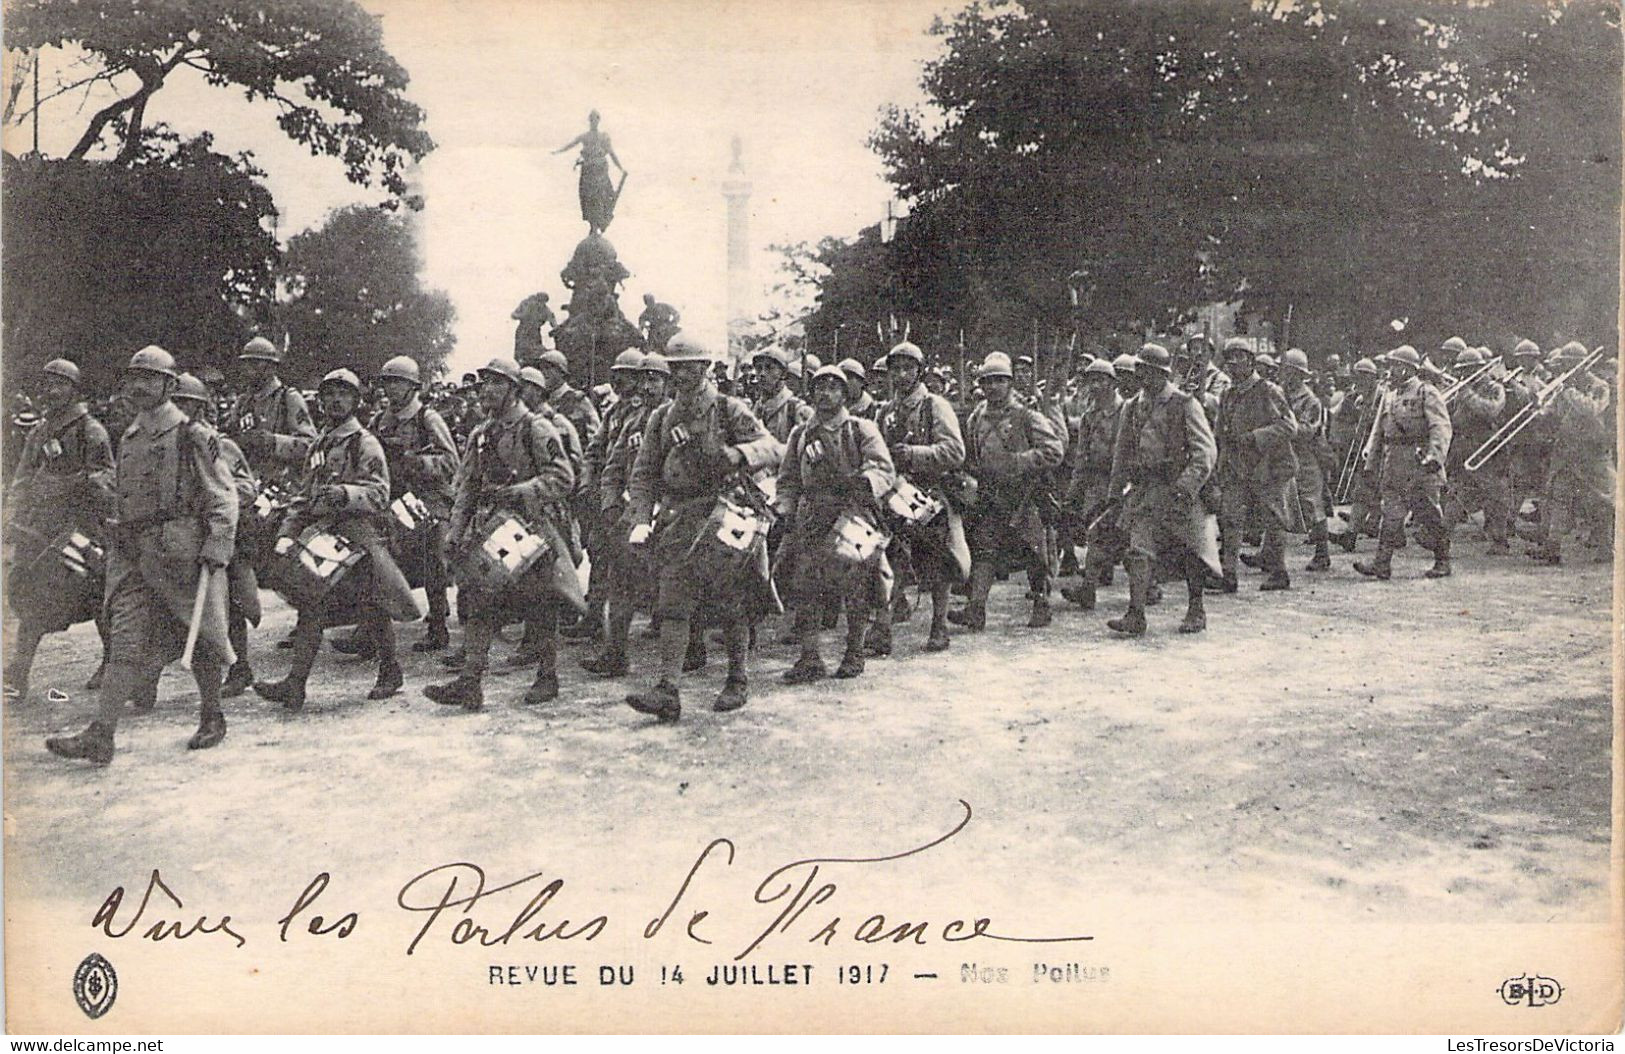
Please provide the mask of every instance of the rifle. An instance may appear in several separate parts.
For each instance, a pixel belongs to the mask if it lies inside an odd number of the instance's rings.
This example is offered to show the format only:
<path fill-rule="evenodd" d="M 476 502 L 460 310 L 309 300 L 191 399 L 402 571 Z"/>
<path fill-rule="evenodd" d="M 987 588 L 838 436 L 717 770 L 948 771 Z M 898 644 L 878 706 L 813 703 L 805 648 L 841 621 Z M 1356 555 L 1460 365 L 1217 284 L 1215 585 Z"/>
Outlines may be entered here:
<path fill-rule="evenodd" d="M 963 330 L 962 326 L 958 332 L 957 359 L 958 389 L 958 398 L 962 407 L 969 405 L 969 391 L 967 379 L 966 351 Z"/>

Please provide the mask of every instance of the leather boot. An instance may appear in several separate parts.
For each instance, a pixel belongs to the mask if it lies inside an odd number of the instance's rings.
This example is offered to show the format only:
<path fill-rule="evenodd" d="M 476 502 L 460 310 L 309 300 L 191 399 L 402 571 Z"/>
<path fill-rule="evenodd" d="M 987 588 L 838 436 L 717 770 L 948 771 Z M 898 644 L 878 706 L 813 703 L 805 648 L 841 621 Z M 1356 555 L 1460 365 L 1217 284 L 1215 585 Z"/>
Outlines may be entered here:
<path fill-rule="evenodd" d="M 156 677 L 141 685 L 132 697 L 132 707 L 136 712 L 147 713 L 151 712 L 156 708 L 158 683 Z"/>
<path fill-rule="evenodd" d="M 990 565 L 983 563 L 973 565 L 967 603 L 965 607 L 948 613 L 947 620 L 975 632 L 979 632 L 985 629 L 987 600 L 995 573 Z"/>
<path fill-rule="evenodd" d="M 679 719 L 681 712 L 679 689 L 675 685 L 663 679 L 650 689 L 630 694 L 626 697 L 627 704 L 639 712 L 652 715 L 663 721 L 675 721 Z"/>
<path fill-rule="evenodd" d="M 1384 581 L 1390 580 L 1392 575 L 1392 550 L 1380 547 L 1371 561 L 1355 561 L 1352 568 L 1362 575 Z"/>
<path fill-rule="evenodd" d="M 1313 533 L 1310 539 L 1315 548 L 1315 554 L 1309 563 L 1305 566 L 1305 570 L 1318 572 L 1331 570 L 1331 564 L 1329 550 L 1329 537 L 1322 523 L 1317 530 Z"/>
<path fill-rule="evenodd" d="M 460 671 L 467 662 L 467 648 L 459 648 L 439 660 L 442 667 L 454 671 Z"/>
<path fill-rule="evenodd" d="M 113 728 L 99 721 L 92 721 L 82 732 L 70 737 L 56 737 L 45 740 L 45 746 L 50 752 L 64 758 L 88 760 L 97 765 L 105 765 L 111 762 L 114 752 Z"/>
<path fill-rule="evenodd" d="M 1069 587 L 1062 587 L 1061 594 L 1064 599 L 1078 606 L 1085 611 L 1094 611 L 1097 601 L 1097 590 L 1095 582 L 1086 570 L 1078 585 Z"/>
<path fill-rule="evenodd" d="M 539 659 L 534 681 L 522 698 L 523 705 L 535 705 L 557 699 L 559 692 L 559 683 L 557 675 L 557 638 L 554 632 L 544 629 L 539 635 L 538 644 Z"/>
<path fill-rule="evenodd" d="M 424 696 L 441 705 L 460 706 L 468 711 L 473 712 L 483 709 L 483 691 L 481 677 L 464 674 L 445 684 L 424 686 Z"/>
<path fill-rule="evenodd" d="M 682 667 L 684 673 L 696 672 L 705 668 L 709 660 L 707 646 L 703 634 L 695 634 L 690 637 L 685 654 Z"/>
<path fill-rule="evenodd" d="M 729 674 L 722 689 L 714 701 L 712 709 L 716 712 L 729 712 L 742 708 L 746 703 L 748 696 L 748 685 L 745 675 L 741 672 Z"/>
<path fill-rule="evenodd" d="M 1178 632 L 1185 634 L 1199 633 L 1206 629 L 1204 590 L 1205 567 L 1199 558 L 1190 557 L 1187 573 L 1188 606 L 1184 617 L 1178 628 Z"/>
<path fill-rule="evenodd" d="M 864 639 L 861 630 L 848 632 L 845 650 L 843 657 L 834 674 L 838 679 L 852 679 L 862 674 L 865 670 Z M 883 621 L 889 613 L 883 610 L 878 613 Z"/>
<path fill-rule="evenodd" d="M 1137 556 L 1129 558 L 1129 594 L 1128 609 L 1121 618 L 1108 620 L 1107 626 L 1111 631 L 1130 636 L 1141 636 L 1146 632 L 1145 597 L 1149 587 L 1150 565 L 1148 558 Z"/>
<path fill-rule="evenodd" d="M 200 715 L 200 725 L 187 744 L 187 749 L 192 750 L 209 749 L 219 744 L 225 737 L 227 728 L 223 712 L 218 708 L 206 709 Z"/>
<path fill-rule="evenodd" d="M 253 686 L 254 680 L 253 670 L 249 663 L 246 659 L 241 658 L 229 668 L 221 689 L 222 698 L 234 698 L 241 695 Z"/>
<path fill-rule="evenodd" d="M 895 618 L 882 611 L 874 620 L 868 630 L 866 643 L 863 652 L 868 657 L 886 657 L 892 653 L 893 645 L 892 623 Z"/>
<path fill-rule="evenodd" d="M 889 620 L 893 623 L 907 623 L 912 619 L 913 607 L 906 593 L 900 588 L 893 600 Z M 877 623 L 885 619 L 876 619 Z"/>
<path fill-rule="evenodd" d="M 358 629 L 347 637 L 336 637 L 331 642 L 332 648 L 339 653 L 358 657 L 366 660 L 370 660 L 376 657 L 376 646 L 370 635 Z"/>
<path fill-rule="evenodd" d="M 1048 597 L 1043 595 L 1033 597 L 1031 613 L 1027 624 L 1029 628 L 1043 628 L 1051 625 L 1052 617 Z"/>
<path fill-rule="evenodd" d="M 411 646 L 414 653 L 423 654 L 441 650 L 449 645 L 449 635 L 445 619 L 431 619 L 428 624 L 428 629 L 426 635 Z"/>
<path fill-rule="evenodd" d="M 583 669 L 598 676 L 613 678 L 624 676 L 629 673 L 629 661 L 624 648 L 612 644 L 597 655 L 581 660 L 580 664 Z"/>
<path fill-rule="evenodd" d="M 808 684 L 828 677 L 828 670 L 822 658 L 816 650 L 809 651 L 805 649 L 794 665 L 780 676 L 783 683 L 791 685 Z"/>
<path fill-rule="evenodd" d="M 1435 549 L 1435 561 L 1432 567 L 1424 572 L 1424 577 L 1432 579 L 1448 577 L 1452 574 L 1451 557 L 1451 539 L 1448 533 L 1441 533 Z"/>
<path fill-rule="evenodd" d="M 380 665 L 374 685 L 367 695 L 368 700 L 380 700 L 388 698 L 399 692 L 403 685 L 403 677 L 401 668 L 396 660 L 390 659 Z"/>
<path fill-rule="evenodd" d="M 1291 580 L 1288 572 L 1284 568 L 1271 571 L 1268 576 L 1259 586 L 1260 591 L 1276 591 L 1287 590 L 1291 588 Z"/>

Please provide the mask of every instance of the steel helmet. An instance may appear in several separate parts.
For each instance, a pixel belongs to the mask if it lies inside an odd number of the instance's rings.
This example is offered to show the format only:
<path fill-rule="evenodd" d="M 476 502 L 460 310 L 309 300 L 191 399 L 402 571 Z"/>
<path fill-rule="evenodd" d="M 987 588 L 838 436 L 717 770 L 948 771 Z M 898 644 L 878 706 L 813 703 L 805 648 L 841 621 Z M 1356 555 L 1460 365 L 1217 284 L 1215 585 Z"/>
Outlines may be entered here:
<path fill-rule="evenodd" d="M 649 352 L 643 356 L 640 368 L 643 372 L 649 372 L 669 377 L 671 373 L 666 356 L 656 352 Z"/>
<path fill-rule="evenodd" d="M 407 381 L 415 385 L 421 385 L 421 372 L 419 364 L 409 356 L 401 355 L 389 359 L 380 369 L 378 375 L 379 379 L 392 378 Z"/>
<path fill-rule="evenodd" d="M 346 368 L 338 368 L 327 373 L 322 379 L 318 387 L 318 391 L 335 384 L 347 386 L 359 395 L 363 390 L 359 377 L 353 372 Z"/>
<path fill-rule="evenodd" d="M 1554 361 L 1578 361 L 1587 355 L 1587 348 L 1578 341 L 1569 341 L 1560 347 L 1554 354 Z"/>
<path fill-rule="evenodd" d="M 821 367 L 823 363 L 819 356 L 809 352 L 805 357 L 805 368 L 811 370 L 815 370 Z"/>
<path fill-rule="evenodd" d="M 177 388 L 173 395 L 174 400 L 190 399 L 205 403 L 210 402 L 210 395 L 205 385 L 199 378 L 188 372 L 179 373 Z"/>
<path fill-rule="evenodd" d="M 1256 363 L 1261 366 L 1269 368 L 1277 367 L 1279 364 L 1278 360 L 1271 354 L 1267 352 L 1260 352 L 1255 358 Z"/>
<path fill-rule="evenodd" d="M 812 375 L 812 385 L 816 386 L 819 381 L 826 378 L 833 378 L 841 382 L 844 388 L 848 378 L 846 372 L 840 367 L 833 365 L 819 367 Z"/>
<path fill-rule="evenodd" d="M 869 368 L 871 373 L 885 373 L 889 372 L 888 355 L 881 355 Z"/>
<path fill-rule="evenodd" d="M 643 354 L 635 348 L 628 348 L 618 354 L 612 364 L 611 370 L 637 371 L 643 367 Z"/>
<path fill-rule="evenodd" d="M 262 336 L 257 336 L 244 345 L 238 357 L 239 359 L 258 360 L 280 363 L 282 359 L 282 353 L 275 343 Z"/>
<path fill-rule="evenodd" d="M 707 362 L 716 358 L 711 349 L 685 331 L 680 331 L 670 337 L 666 345 L 664 356 L 668 363 L 695 361 Z"/>
<path fill-rule="evenodd" d="M 1134 355 L 1126 353 L 1117 356 L 1111 362 L 1115 375 L 1120 376 L 1126 373 L 1132 373 L 1140 360 Z"/>
<path fill-rule="evenodd" d="M 1457 355 L 1469 348 L 1466 343 L 1460 336 L 1452 336 L 1443 342 L 1440 347 L 1440 350 L 1450 352 Z"/>
<path fill-rule="evenodd" d="M 80 382 L 81 378 L 79 367 L 70 360 L 63 358 L 56 358 L 45 363 L 41 370 L 45 374 L 60 377 L 77 386 Z"/>
<path fill-rule="evenodd" d="M 562 372 L 568 370 L 568 361 L 565 355 L 556 349 L 549 349 L 533 361 L 536 366 L 547 366 L 555 368 Z"/>
<path fill-rule="evenodd" d="M 154 372 L 173 378 L 177 376 L 175 360 L 171 354 L 157 345 L 150 345 L 134 353 L 126 369 Z"/>
<path fill-rule="evenodd" d="M 1482 365 L 1485 360 L 1479 349 L 1468 347 L 1458 352 L 1453 362 L 1453 366 L 1473 366 Z"/>
<path fill-rule="evenodd" d="M 1421 358 L 1415 348 L 1409 345 L 1402 345 L 1387 353 L 1387 361 L 1406 364 L 1414 368 L 1420 368 Z"/>
<path fill-rule="evenodd" d="M 1103 358 L 1098 358 L 1090 362 L 1084 371 L 1084 375 L 1103 375 L 1109 378 L 1115 378 L 1116 372 L 1113 363 Z"/>
<path fill-rule="evenodd" d="M 760 349 L 753 354 L 750 360 L 752 364 L 763 361 L 771 362 L 783 367 L 788 368 L 787 356 L 780 348 L 769 346 Z"/>
<path fill-rule="evenodd" d="M 802 378 L 803 374 L 803 366 L 799 357 L 786 355 L 785 367 L 790 375 L 798 379 Z M 812 359 L 812 356 L 808 356 L 809 363 Z"/>
<path fill-rule="evenodd" d="M 910 342 L 904 341 L 893 347 L 888 353 L 887 358 L 889 359 L 901 357 L 908 358 L 922 365 L 925 361 L 925 356 L 921 348 Z"/>
<path fill-rule="evenodd" d="M 851 377 L 861 381 L 866 380 L 866 370 L 862 363 L 853 358 L 845 358 L 839 362 L 838 369 Z"/>
<path fill-rule="evenodd" d="M 519 379 L 522 384 L 528 384 L 543 389 L 547 387 L 546 377 L 537 366 L 527 365 L 519 369 Z"/>
<path fill-rule="evenodd" d="M 478 373 L 483 380 L 485 376 L 495 376 L 500 377 L 515 385 L 520 384 L 520 371 L 516 362 L 511 359 L 497 357 L 489 361 L 486 366 L 479 369 Z"/>
<path fill-rule="evenodd" d="M 1007 378 L 1013 378 L 1013 371 L 1011 361 L 1007 354 L 1000 352 L 991 352 L 984 359 L 977 372 L 977 378 L 1001 376 Z"/>
<path fill-rule="evenodd" d="M 1362 357 L 1352 366 L 1352 372 L 1358 374 L 1368 374 L 1374 376 L 1378 375 L 1380 371 L 1375 361 L 1372 358 Z"/>
<path fill-rule="evenodd" d="M 1513 352 L 1514 357 L 1523 357 L 1530 356 L 1538 358 L 1541 354 L 1538 345 L 1530 339 L 1522 339 L 1516 345 Z"/>
<path fill-rule="evenodd" d="M 1301 371 L 1306 374 L 1310 372 L 1310 368 L 1307 356 L 1303 349 L 1293 348 L 1285 352 L 1281 360 L 1280 365 Z"/>
<path fill-rule="evenodd" d="M 1144 364 L 1167 372 L 1171 366 L 1171 356 L 1169 352 L 1164 346 L 1154 343 L 1147 343 L 1142 345 L 1136 357 L 1137 365 Z"/>

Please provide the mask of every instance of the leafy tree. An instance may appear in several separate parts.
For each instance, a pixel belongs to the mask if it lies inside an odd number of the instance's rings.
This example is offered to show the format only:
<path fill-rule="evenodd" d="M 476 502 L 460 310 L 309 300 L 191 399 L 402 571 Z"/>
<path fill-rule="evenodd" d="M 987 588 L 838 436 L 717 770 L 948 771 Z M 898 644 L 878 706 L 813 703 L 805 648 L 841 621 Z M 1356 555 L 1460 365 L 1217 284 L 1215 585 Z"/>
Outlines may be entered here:
<path fill-rule="evenodd" d="M 351 0 L 27 0 L 8 6 L 6 43 L 9 48 L 77 47 L 89 57 L 94 71 L 78 84 L 109 81 L 122 95 L 93 114 L 68 157 L 85 158 L 110 137 L 117 147 L 115 159 L 130 164 L 142 150 L 146 104 L 179 70 L 197 71 L 213 86 L 240 89 L 251 101 L 267 100 L 279 107 L 278 125 L 293 140 L 342 161 L 353 183 L 380 183 L 396 197 L 406 192 L 402 168 L 430 152 L 434 143 L 421 127 L 423 112 L 406 98 L 407 73 L 383 48 L 379 20 Z"/>
<path fill-rule="evenodd" d="M 426 378 L 439 375 L 455 343 L 452 327 L 456 314 L 444 291 L 422 289 L 418 274 L 418 261 L 411 224 L 405 217 L 376 207 L 352 206 L 332 213 L 321 227 L 292 237 L 278 278 L 283 297 L 277 311 L 278 323 L 288 332 L 291 351 L 284 374 L 292 382 L 313 385 L 328 371 L 343 366 L 369 379 L 388 358 L 405 353 L 418 361 Z"/>
<path fill-rule="evenodd" d="M 990 0 L 933 26 L 946 48 L 923 74 L 928 107 L 888 112 L 871 141 L 913 212 L 890 244 L 869 233 L 823 258 L 832 267 L 808 334 L 890 312 L 963 326 L 978 350 L 1025 347 L 1035 318 L 1042 333 L 1070 326 L 1064 284 L 1075 268 L 1087 269 L 1093 289 L 1083 337 L 1163 328 L 1202 301 L 1240 299 L 1280 324 L 1292 304 L 1294 342 L 1362 352 L 1392 343 L 1391 317 L 1409 317 L 1419 346 L 1458 327 L 1485 338 L 1612 332 L 1617 298 L 1620 55 L 1618 6 L 1595 0 L 1556 5 L 1353 0 L 1293 4 L 1237 0 L 1085 5 L 1056 0 Z"/>
<path fill-rule="evenodd" d="M 25 377 L 51 357 L 66 356 L 79 362 L 92 389 L 107 387 L 133 351 L 151 342 L 165 346 L 186 365 L 225 364 L 270 307 L 277 250 L 268 222 L 274 211 L 260 171 L 244 156 L 228 157 L 213 151 L 207 134 L 183 143 L 170 134 L 150 131 L 145 145 L 127 166 L 6 155 L 0 189 L 5 224 L 3 301 L 4 367 L 10 377 Z"/>

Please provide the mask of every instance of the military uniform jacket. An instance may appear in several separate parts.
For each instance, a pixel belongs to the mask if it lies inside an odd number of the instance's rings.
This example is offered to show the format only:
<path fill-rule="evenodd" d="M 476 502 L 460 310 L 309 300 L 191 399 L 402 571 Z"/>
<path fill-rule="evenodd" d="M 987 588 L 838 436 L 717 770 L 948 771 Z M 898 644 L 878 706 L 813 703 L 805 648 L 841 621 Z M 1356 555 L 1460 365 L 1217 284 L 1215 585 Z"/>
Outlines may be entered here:
<path fill-rule="evenodd" d="M 7 517 L 17 524 L 50 536 L 69 523 L 92 525 L 105 516 L 103 487 L 112 483 L 113 455 L 107 431 L 82 403 L 73 403 L 56 413 L 47 414 L 27 436 L 6 503 Z"/>
<path fill-rule="evenodd" d="M 1198 399 L 1170 385 L 1154 396 L 1143 393 L 1124 403 L 1118 437 L 1114 446 L 1112 477 L 1114 488 L 1132 485 L 1135 491 L 1148 492 L 1159 485 L 1194 498 L 1213 473 L 1219 456 L 1216 443 Z"/>
<path fill-rule="evenodd" d="M 901 474 L 905 475 L 917 486 L 928 487 L 940 481 L 945 474 L 961 468 L 965 464 L 966 449 L 957 414 L 947 399 L 929 392 L 922 382 L 905 396 L 888 402 L 879 419 L 879 430 Z"/>
<path fill-rule="evenodd" d="M 114 527 L 108 553 L 106 597 L 114 625 L 119 622 L 115 609 L 127 604 L 144 604 L 150 598 L 159 602 L 182 627 L 190 620 L 201 558 L 222 567 L 231 563 L 239 512 L 237 492 L 221 453 L 220 435 L 207 425 L 189 420 L 172 401 L 138 414 L 121 436 L 116 463 Z M 227 648 L 225 582 L 209 592 L 199 635 L 224 655 Z M 131 647 L 139 651 L 143 642 L 111 641 L 115 653 Z"/>
<path fill-rule="evenodd" d="M 423 405 L 420 398 L 415 395 L 405 406 L 382 409 L 374 415 L 368 429 L 381 444 L 387 461 L 392 500 L 409 492 L 422 500 L 434 516 L 443 518 L 449 515 L 459 456 L 449 428 L 438 412 Z"/>
<path fill-rule="evenodd" d="M 475 517 L 486 511 L 509 507 L 539 523 L 547 520 L 560 527 L 567 514 L 562 510 L 575 485 L 575 473 L 558 432 L 541 415 L 531 413 L 517 399 L 501 418 L 483 420 L 473 431 L 459 474 L 448 536 L 456 543 L 469 531 L 482 526 Z"/>
<path fill-rule="evenodd" d="M 878 500 L 895 486 L 896 473 L 885 441 L 874 421 L 851 416 L 843 407 L 826 420 L 815 418 L 796 427 L 790 434 L 783 462 L 779 467 L 775 508 L 783 515 L 800 517 L 817 508 L 837 510 L 828 515 L 830 524 L 843 506 L 864 514 L 873 522 Z"/>
<path fill-rule="evenodd" d="M 630 485 L 630 523 L 651 523 L 655 503 L 668 505 L 717 496 L 737 472 L 724 455 L 724 447 L 736 447 L 743 457 L 743 469 L 749 473 L 777 467 L 782 449 L 740 399 L 720 394 L 708 379 L 696 393 L 668 400 L 650 414 L 632 467 Z"/>
<path fill-rule="evenodd" d="M 880 405 L 867 390 L 861 391 L 859 397 L 846 408 L 852 416 L 874 420 L 879 412 Z"/>
<path fill-rule="evenodd" d="M 609 513 L 619 509 L 626 501 L 632 466 L 640 447 L 651 408 L 641 395 L 632 395 L 616 404 L 611 414 L 606 416 L 593 445 L 602 449 L 594 480 L 600 513 Z"/>
<path fill-rule="evenodd" d="M 794 394 L 787 386 L 781 386 L 778 392 L 757 403 L 753 411 L 764 427 L 780 444 L 787 443 L 790 433 L 796 426 L 809 420 L 814 416 L 813 408 Z"/>
<path fill-rule="evenodd" d="M 1076 434 L 1069 456 L 1068 486 L 1066 496 L 1068 501 L 1085 500 L 1085 493 L 1092 483 L 1105 482 L 1110 476 L 1123 402 L 1121 395 L 1114 388 L 1086 407 L 1080 417 Z"/>
<path fill-rule="evenodd" d="M 1025 504 L 1034 498 L 1030 484 L 1047 471 L 1059 465 L 1064 458 L 1064 441 L 1049 418 L 1043 414 L 1020 405 L 1013 399 L 1001 407 L 992 407 L 984 400 L 973 409 L 966 424 L 967 468 L 978 480 L 982 497 L 997 506 L 1014 508 Z"/>
<path fill-rule="evenodd" d="M 1214 431 L 1218 445 L 1218 474 L 1222 480 L 1246 480 L 1267 485 L 1283 484 L 1297 477 L 1297 458 L 1292 447 L 1298 425 L 1285 395 L 1276 384 L 1254 375 L 1233 385 L 1222 398 Z"/>
<path fill-rule="evenodd" d="M 1452 430 L 1449 413 L 1437 388 L 1413 376 L 1401 386 L 1392 390 L 1384 402 L 1379 429 L 1380 445 L 1384 451 L 1391 448 L 1408 448 L 1421 451 L 1441 466 L 1446 463 L 1451 442 Z"/>
<path fill-rule="evenodd" d="M 1288 404 L 1297 426 L 1291 441 L 1294 452 L 1301 466 L 1305 461 L 1322 465 L 1328 456 L 1327 426 L 1328 418 L 1322 398 L 1307 385 L 1288 396 Z"/>
<path fill-rule="evenodd" d="M 1499 382 L 1486 378 L 1482 378 L 1457 392 L 1454 405 L 1447 408 L 1451 418 L 1451 451 L 1453 462 L 1458 463 L 1475 450 L 1495 431 L 1504 418 L 1508 402 L 1507 392 Z"/>
<path fill-rule="evenodd" d="M 264 455 L 257 455 L 264 463 L 256 466 L 262 474 L 270 474 L 274 469 L 296 474 L 302 467 L 307 453 L 318 434 L 303 397 L 299 392 L 273 376 L 259 392 L 240 397 L 236 409 L 235 431 L 239 434 L 256 431 L 268 432 L 273 439 Z"/>
<path fill-rule="evenodd" d="M 1606 382 L 1582 371 L 1570 380 L 1553 398 L 1545 415 L 1553 419 L 1552 427 L 1555 440 L 1553 450 L 1554 461 L 1573 463 L 1610 460 L 1614 449 L 1614 422 L 1609 410 L 1612 403 L 1612 393 Z"/>

